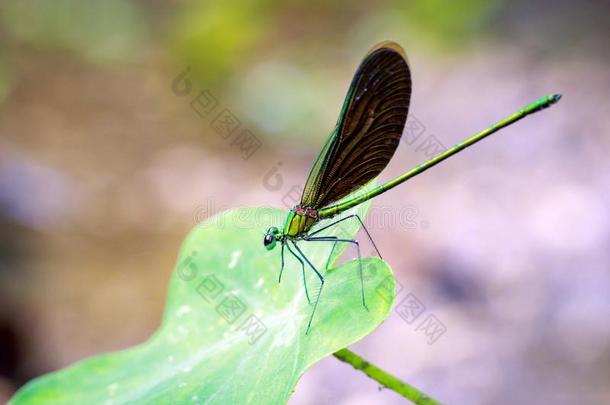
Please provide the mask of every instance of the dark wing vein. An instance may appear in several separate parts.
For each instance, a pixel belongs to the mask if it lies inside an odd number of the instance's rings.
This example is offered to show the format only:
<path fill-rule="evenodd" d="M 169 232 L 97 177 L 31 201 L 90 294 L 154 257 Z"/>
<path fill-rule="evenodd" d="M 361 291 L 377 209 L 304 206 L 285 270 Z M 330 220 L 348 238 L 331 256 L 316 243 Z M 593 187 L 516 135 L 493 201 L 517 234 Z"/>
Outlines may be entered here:
<path fill-rule="evenodd" d="M 354 191 L 376 177 L 388 164 L 398 146 L 407 117 L 411 92 L 411 80 L 409 67 L 403 50 L 394 42 L 384 42 L 373 48 L 367 55 L 356 72 L 349 89 L 336 127 L 314 163 L 306 183 L 300 205 L 322 209 Z"/>

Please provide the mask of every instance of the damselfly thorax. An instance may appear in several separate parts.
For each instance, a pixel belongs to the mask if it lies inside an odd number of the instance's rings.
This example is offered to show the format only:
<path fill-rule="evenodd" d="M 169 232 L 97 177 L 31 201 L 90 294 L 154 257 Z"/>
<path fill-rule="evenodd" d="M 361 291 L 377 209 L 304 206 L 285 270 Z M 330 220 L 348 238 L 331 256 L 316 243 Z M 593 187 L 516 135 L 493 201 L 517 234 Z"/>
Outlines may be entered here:
<path fill-rule="evenodd" d="M 407 181 L 475 143 L 529 115 L 546 108 L 558 101 L 562 95 L 554 94 L 541 98 L 466 140 L 451 147 L 393 180 L 380 185 L 367 192 L 351 198 L 347 197 L 378 176 L 390 161 L 399 144 L 407 118 L 411 94 L 411 76 L 407 58 L 402 48 L 394 42 L 386 41 L 377 45 L 367 54 L 354 75 L 336 125 L 312 166 L 299 204 L 289 212 L 282 230 L 275 227 L 269 228 L 264 237 L 264 246 L 271 251 L 279 243 L 281 247 L 281 258 L 280 281 L 284 266 L 284 251 L 288 251 L 301 265 L 306 296 L 310 303 L 305 274 L 305 263 L 315 273 L 321 284 L 307 326 L 308 333 L 324 284 L 323 269 L 317 269 L 299 247 L 297 242 L 332 243 L 332 248 L 326 264 L 328 268 L 337 243 L 346 243 L 356 247 L 358 254 L 363 306 L 366 308 L 359 244 L 356 240 L 325 234 L 325 230 L 347 220 L 358 220 L 378 254 L 380 253 L 358 214 L 347 215 L 325 225 L 324 220 L 329 219 L 363 203 Z M 322 222 L 320 227 L 312 229 L 318 222 Z"/>
<path fill-rule="evenodd" d="M 299 239 L 306 235 L 307 233 L 319 220 L 318 214 L 316 209 L 309 207 L 304 207 L 301 205 L 297 205 L 288 213 L 283 231 L 284 236 L 293 239 Z"/>

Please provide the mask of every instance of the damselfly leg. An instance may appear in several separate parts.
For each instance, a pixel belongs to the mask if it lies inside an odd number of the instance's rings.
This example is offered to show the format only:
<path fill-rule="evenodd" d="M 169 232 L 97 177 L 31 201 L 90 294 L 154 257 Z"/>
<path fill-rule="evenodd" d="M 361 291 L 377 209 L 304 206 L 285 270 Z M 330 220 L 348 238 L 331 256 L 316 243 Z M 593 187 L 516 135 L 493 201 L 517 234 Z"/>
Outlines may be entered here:
<path fill-rule="evenodd" d="M 320 288 L 317 295 L 313 310 L 312 310 L 306 331 L 306 335 L 309 332 L 314 314 L 315 314 L 319 301 L 320 297 L 324 284 L 324 278 L 322 275 L 305 255 L 302 251 L 294 241 L 292 241 L 294 247 L 301 256 L 308 264 L 318 277 L 320 281 Z"/>

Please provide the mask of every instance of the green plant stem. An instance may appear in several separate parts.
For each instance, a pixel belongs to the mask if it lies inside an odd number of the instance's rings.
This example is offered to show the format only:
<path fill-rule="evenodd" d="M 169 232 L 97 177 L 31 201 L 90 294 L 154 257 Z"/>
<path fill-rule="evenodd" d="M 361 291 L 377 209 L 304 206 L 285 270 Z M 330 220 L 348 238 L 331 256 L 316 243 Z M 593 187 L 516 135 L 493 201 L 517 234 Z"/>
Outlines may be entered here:
<path fill-rule="evenodd" d="M 336 358 L 351 365 L 356 369 L 361 371 L 374 380 L 378 382 L 383 386 L 394 391 L 400 395 L 408 399 L 418 405 L 442 405 L 441 403 L 431 398 L 414 387 L 406 383 L 391 375 L 349 350 L 344 348 L 334 353 Z"/>

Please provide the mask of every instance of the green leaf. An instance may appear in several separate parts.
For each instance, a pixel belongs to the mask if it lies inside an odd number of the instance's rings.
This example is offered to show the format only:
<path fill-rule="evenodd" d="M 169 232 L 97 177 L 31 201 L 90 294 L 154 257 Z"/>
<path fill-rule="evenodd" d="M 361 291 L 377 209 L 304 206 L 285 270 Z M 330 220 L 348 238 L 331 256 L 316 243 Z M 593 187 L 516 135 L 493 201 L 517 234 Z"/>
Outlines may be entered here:
<path fill-rule="evenodd" d="M 325 272 L 326 283 L 309 334 L 304 335 L 312 307 L 306 300 L 299 263 L 287 254 L 282 283 L 278 284 L 280 264 L 280 246 L 269 252 L 262 245 L 263 234 L 268 226 L 282 226 L 287 212 L 274 209 L 240 209 L 221 214 L 196 227 L 184 242 L 170 285 L 168 300 L 161 328 L 146 342 L 127 350 L 94 357 L 31 381 L 12 398 L 9 404 L 123 404 L 127 403 L 216 404 L 285 404 L 303 372 L 322 358 L 361 339 L 377 327 L 388 315 L 393 297 L 394 281 L 388 266 L 377 258 L 363 258 L 366 298 L 369 311 L 362 307 L 358 260 L 352 260 Z M 332 244 L 300 241 L 299 245 L 315 266 L 323 270 Z M 344 236 L 353 236 L 359 228 L 357 220 L 351 218 L 332 230 Z M 313 298 L 320 287 L 312 271 L 306 268 L 309 290 Z M 368 207 L 362 205 L 358 210 L 362 216 Z"/>

